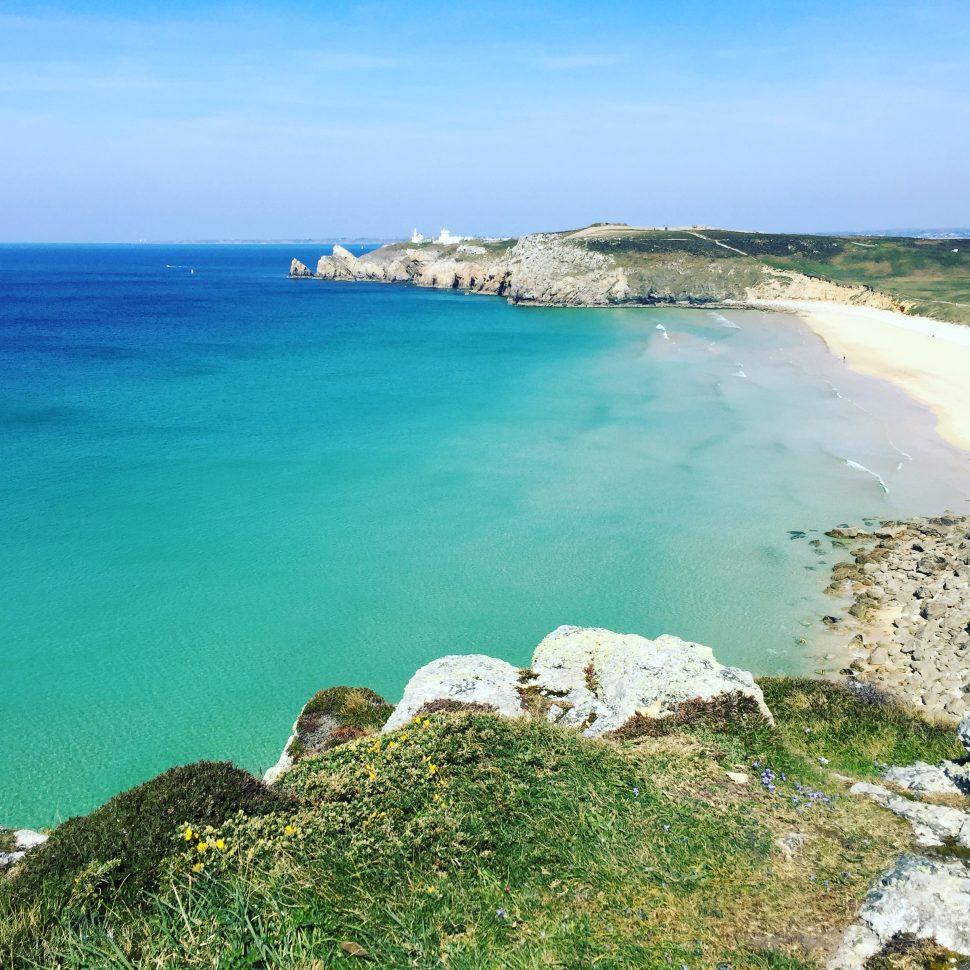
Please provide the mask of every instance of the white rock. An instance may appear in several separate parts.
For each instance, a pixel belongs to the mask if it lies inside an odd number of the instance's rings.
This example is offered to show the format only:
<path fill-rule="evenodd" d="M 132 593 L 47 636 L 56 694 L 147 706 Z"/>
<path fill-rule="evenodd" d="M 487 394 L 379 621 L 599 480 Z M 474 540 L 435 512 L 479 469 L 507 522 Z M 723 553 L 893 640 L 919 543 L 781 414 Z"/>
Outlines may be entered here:
<path fill-rule="evenodd" d="M 867 960 L 879 953 L 894 936 L 903 934 L 934 942 L 958 954 L 970 954 L 970 870 L 959 861 L 927 858 L 904 854 L 869 894 L 856 921 L 848 930 L 829 966 L 830 970 L 862 970 Z"/>
<path fill-rule="evenodd" d="M 14 844 L 14 851 L 4 853 L 0 853 L 0 869 L 6 868 L 18 862 L 31 850 L 47 841 L 48 836 L 42 833 L 27 829 L 18 829 L 13 832 Z"/>
<path fill-rule="evenodd" d="M 956 786 L 960 791 L 966 794 L 970 794 L 970 761 L 962 763 L 958 763 L 950 761 L 945 761 L 941 763 L 941 767 L 947 776 Z"/>
<path fill-rule="evenodd" d="M 709 699 L 737 691 L 754 699 L 766 719 L 773 721 L 761 692 L 750 673 L 719 664 L 708 647 L 665 634 L 652 641 L 641 636 L 620 634 L 603 629 L 562 626 L 545 638 L 534 652 L 532 668 L 541 687 L 572 705 L 560 722 L 575 725 L 589 724 L 583 735 L 596 736 L 620 727 L 637 713 L 658 718 L 672 714 L 680 703 L 696 698 Z"/>
<path fill-rule="evenodd" d="M 420 668 L 407 684 L 402 699 L 383 728 L 385 732 L 397 729 L 408 724 L 425 704 L 440 700 L 482 704 L 507 717 L 517 717 L 523 714 L 520 693 L 519 671 L 507 662 L 482 655 L 453 655 L 438 659 Z"/>
<path fill-rule="evenodd" d="M 893 766 L 886 771 L 884 776 L 886 780 L 908 790 L 918 793 L 960 794 L 960 790 L 947 774 L 943 766 L 937 766 L 922 762 L 917 762 L 911 765 L 903 767 Z"/>
<path fill-rule="evenodd" d="M 955 808 L 920 803 L 893 793 L 881 786 L 860 782 L 850 787 L 850 793 L 867 795 L 879 804 L 910 822 L 919 844 L 925 846 L 939 846 L 948 841 L 954 841 L 970 849 L 970 815 Z"/>
<path fill-rule="evenodd" d="M 292 767 L 295 761 L 288 753 L 291 744 L 296 738 L 294 725 L 294 733 L 290 735 L 285 745 L 277 762 L 264 773 L 263 780 L 266 784 L 271 784 Z"/>
<path fill-rule="evenodd" d="M 308 267 L 298 259 L 294 258 L 291 262 L 289 273 L 289 277 L 311 277 L 312 273 Z"/>
<path fill-rule="evenodd" d="M 14 830 L 14 836 L 15 846 L 21 850 L 26 851 L 44 843 L 48 840 L 48 836 L 42 833 L 36 831 L 25 829 Z"/>
<path fill-rule="evenodd" d="M 739 785 L 744 785 L 748 783 L 749 777 L 746 773 L 740 772 L 726 771 L 726 774 L 729 779 Z"/>
<path fill-rule="evenodd" d="M 963 717 L 958 726 L 957 732 L 959 738 L 970 755 L 970 712 Z"/>
<path fill-rule="evenodd" d="M 792 860 L 802 849 L 809 836 L 803 833 L 792 832 L 786 836 L 775 840 L 775 843 L 788 861 Z"/>

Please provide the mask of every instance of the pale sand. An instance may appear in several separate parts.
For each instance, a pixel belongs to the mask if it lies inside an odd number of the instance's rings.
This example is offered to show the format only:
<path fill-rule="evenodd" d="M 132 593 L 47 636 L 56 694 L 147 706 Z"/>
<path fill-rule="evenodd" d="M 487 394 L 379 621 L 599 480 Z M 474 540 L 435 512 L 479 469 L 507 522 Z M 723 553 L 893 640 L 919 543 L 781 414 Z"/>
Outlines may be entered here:
<path fill-rule="evenodd" d="M 970 327 L 868 307 L 852 306 L 816 301 L 780 300 L 760 302 L 756 305 L 798 313 L 825 342 L 833 354 L 843 357 L 853 370 L 890 381 L 902 388 L 910 397 L 928 407 L 936 417 L 938 430 L 943 438 L 960 448 L 970 451 Z"/>

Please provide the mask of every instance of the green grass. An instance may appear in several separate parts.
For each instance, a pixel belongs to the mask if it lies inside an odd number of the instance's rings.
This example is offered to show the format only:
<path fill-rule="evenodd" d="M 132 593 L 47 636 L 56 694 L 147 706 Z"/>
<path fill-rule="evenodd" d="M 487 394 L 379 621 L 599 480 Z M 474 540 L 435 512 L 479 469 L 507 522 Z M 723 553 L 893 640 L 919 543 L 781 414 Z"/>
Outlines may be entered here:
<path fill-rule="evenodd" d="M 659 735 L 592 741 L 540 720 L 509 721 L 478 711 L 442 711 L 389 735 L 368 735 L 302 761 L 276 785 L 282 806 L 258 815 L 227 815 L 206 831 L 202 817 L 174 817 L 167 835 L 150 822 L 165 855 L 154 864 L 154 889 L 133 895 L 109 885 L 51 905 L 47 883 L 28 896 L 16 889 L 20 876 L 0 889 L 0 965 L 15 967 L 351 967 L 364 962 L 349 952 L 361 947 L 380 967 L 521 968 L 717 967 L 802 968 L 816 966 L 806 939 L 835 939 L 856 911 L 871 880 L 910 843 L 910 828 L 868 801 L 848 797 L 829 769 L 861 776 L 874 772 L 874 762 L 902 755 L 930 760 L 956 752 L 951 730 L 921 723 L 903 710 L 865 703 L 833 684 L 781 679 L 763 682 L 778 723 L 774 729 L 742 710 L 736 720 L 706 709 Z M 98 864 L 144 837 L 135 825 L 123 840 L 109 827 L 87 847 Z M 775 842 L 794 831 L 807 836 L 799 855 L 790 860 Z M 732 783 L 726 771 L 747 771 L 748 785 Z M 769 768 L 774 792 L 759 779 Z M 65 874 L 85 860 L 72 858 Z M 197 830 L 186 841 L 185 822 Z"/>
<path fill-rule="evenodd" d="M 310 754 L 318 753 L 377 730 L 386 722 L 393 709 L 380 695 L 366 687 L 335 687 L 320 691 L 306 704 L 297 722 L 294 740 L 290 742 L 287 752 L 296 761 Z"/>
<path fill-rule="evenodd" d="M 970 239 L 920 239 L 900 237 L 849 237 L 738 232 L 704 228 L 701 239 L 684 231 L 648 230 L 577 240 L 575 244 L 613 256 L 625 268 L 648 267 L 652 260 L 671 255 L 721 263 L 736 263 L 739 268 L 749 265 L 752 272 L 760 263 L 843 284 L 863 285 L 914 304 L 913 312 L 952 322 L 970 323 Z M 743 252 L 746 256 L 713 243 L 713 239 Z"/>
<path fill-rule="evenodd" d="M 13 830 L 0 829 L 0 853 L 13 851 L 15 847 L 15 842 Z"/>

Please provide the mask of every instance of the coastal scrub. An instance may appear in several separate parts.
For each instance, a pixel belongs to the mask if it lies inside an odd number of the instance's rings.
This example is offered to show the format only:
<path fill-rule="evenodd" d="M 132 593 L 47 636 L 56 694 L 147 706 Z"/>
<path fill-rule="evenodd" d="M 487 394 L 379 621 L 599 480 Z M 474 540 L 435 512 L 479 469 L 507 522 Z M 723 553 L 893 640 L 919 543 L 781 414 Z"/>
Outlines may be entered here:
<path fill-rule="evenodd" d="M 301 761 L 268 792 L 235 768 L 195 768 L 198 786 L 163 783 L 167 813 L 99 811 L 50 839 L 53 848 L 0 888 L 0 963 L 5 966 L 340 967 L 371 958 L 378 966 L 523 967 L 811 967 L 852 919 L 873 879 L 911 843 L 910 827 L 866 800 L 853 798 L 831 768 L 861 776 L 871 773 L 870 762 L 903 753 L 930 760 L 952 750 L 951 731 L 914 720 L 898 708 L 868 703 L 837 686 L 775 678 L 761 682 L 778 727 L 751 716 L 734 722 L 705 712 L 661 735 L 592 740 L 538 719 L 507 720 L 475 709 L 420 714 L 399 730 L 362 737 Z M 123 806 L 148 808 L 143 798 L 120 798 Z M 221 779 L 226 801 L 205 782 Z M 237 811 L 239 795 L 250 798 L 248 812 Z"/>

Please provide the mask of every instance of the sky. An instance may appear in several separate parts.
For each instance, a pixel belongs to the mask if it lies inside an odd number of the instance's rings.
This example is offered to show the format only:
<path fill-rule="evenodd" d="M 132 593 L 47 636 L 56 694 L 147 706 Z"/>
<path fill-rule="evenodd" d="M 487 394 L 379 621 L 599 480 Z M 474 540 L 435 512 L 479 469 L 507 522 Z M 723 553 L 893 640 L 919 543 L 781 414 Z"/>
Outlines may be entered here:
<path fill-rule="evenodd" d="M 0 241 L 101 241 L 403 237 L 413 229 L 503 236 L 617 220 L 637 225 L 690 224 L 801 232 L 970 226 L 970 4 L 965 0 L 778 0 L 557 2 L 305 2 L 22 2 L 0 0 Z"/>

